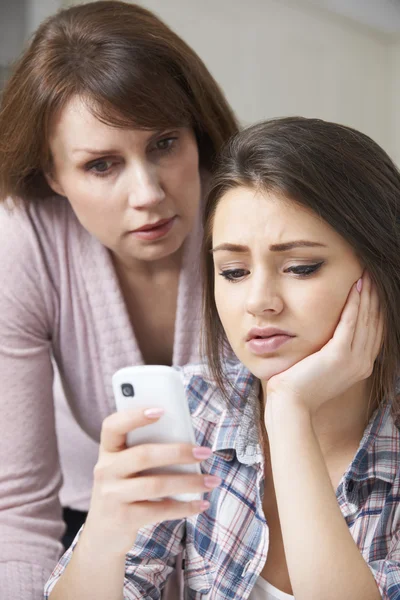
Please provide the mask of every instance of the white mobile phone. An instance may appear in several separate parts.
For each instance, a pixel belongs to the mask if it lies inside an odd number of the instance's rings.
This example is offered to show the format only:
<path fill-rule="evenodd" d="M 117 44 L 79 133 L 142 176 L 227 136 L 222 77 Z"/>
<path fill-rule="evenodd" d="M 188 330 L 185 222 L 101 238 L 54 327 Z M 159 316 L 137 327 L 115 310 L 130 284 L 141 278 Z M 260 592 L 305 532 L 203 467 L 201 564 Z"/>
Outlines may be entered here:
<path fill-rule="evenodd" d="M 132 431 L 127 434 L 127 446 L 131 446 L 143 444 L 187 443 L 195 445 L 195 437 L 189 409 L 183 384 L 179 372 L 169 366 L 145 365 L 122 368 L 113 375 L 112 382 L 116 406 L 118 411 L 136 408 L 163 408 L 165 412 L 157 421 L 144 426 Z M 186 473 L 201 474 L 199 463 L 175 465 L 148 470 L 144 473 Z M 199 493 L 194 494 L 186 493 L 170 496 L 176 500 L 185 501 L 199 500 L 203 496 Z"/>

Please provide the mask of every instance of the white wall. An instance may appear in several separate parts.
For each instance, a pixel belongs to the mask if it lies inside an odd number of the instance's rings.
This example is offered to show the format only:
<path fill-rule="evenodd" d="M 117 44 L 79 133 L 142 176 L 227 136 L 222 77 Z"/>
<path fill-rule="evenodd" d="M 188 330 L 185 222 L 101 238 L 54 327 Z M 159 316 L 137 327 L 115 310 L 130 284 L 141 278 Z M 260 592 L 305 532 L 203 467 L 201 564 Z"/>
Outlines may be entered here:
<path fill-rule="evenodd" d="M 139 0 L 142 5 L 156 12 L 198 52 L 224 90 L 235 111 L 244 124 L 270 117 L 295 114 L 325 118 L 353 126 L 367 133 L 393 154 L 394 146 L 391 118 L 391 71 L 389 57 L 389 42 L 380 34 L 302 2 L 278 0 L 145 0 Z"/>
<path fill-rule="evenodd" d="M 334 120 L 358 128 L 371 136 L 400 162 L 400 118 L 397 114 L 400 97 L 400 59 L 398 45 L 393 46 L 390 37 L 341 17 L 334 16 L 306 1 L 298 0 L 166 0 L 139 0 L 142 5 L 156 12 L 170 25 L 198 52 L 222 87 L 243 124 L 274 116 L 299 114 Z M 72 4 L 77 0 L 64 0 L 64 4 Z"/>
<path fill-rule="evenodd" d="M 400 166 L 400 39 L 396 42 L 394 42 L 391 48 L 390 64 L 391 68 L 391 108 L 390 115 L 391 113 L 392 136 L 392 145 L 393 147 L 392 156 L 396 163 Z"/>
<path fill-rule="evenodd" d="M 56 12 L 62 5 L 62 0 L 25 0 L 27 3 L 27 13 L 26 36 L 29 37 L 36 29 L 41 22 L 50 15 Z"/>
<path fill-rule="evenodd" d="M 25 1 L 9 2 L 5 3 L 0 0 L 0 64 L 5 66 L 9 63 L 14 60 L 19 53 L 24 40 L 26 21 L 26 8 Z"/>

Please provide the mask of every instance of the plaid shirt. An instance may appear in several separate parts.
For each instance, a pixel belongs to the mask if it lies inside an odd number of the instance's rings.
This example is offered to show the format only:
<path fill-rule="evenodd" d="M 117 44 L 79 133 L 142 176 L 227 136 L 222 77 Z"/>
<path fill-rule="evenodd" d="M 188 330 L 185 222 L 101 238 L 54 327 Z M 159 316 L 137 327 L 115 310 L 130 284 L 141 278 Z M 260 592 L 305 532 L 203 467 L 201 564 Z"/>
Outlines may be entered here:
<path fill-rule="evenodd" d="M 262 510 L 263 484 L 263 456 L 259 441 L 260 408 L 258 398 L 258 383 L 241 364 L 228 363 L 227 377 L 236 384 L 228 403 L 206 376 L 199 365 L 188 365 L 182 371 L 198 444 L 212 447 L 213 455 L 202 463 L 202 471 L 222 477 L 222 485 L 205 496 L 211 500 L 211 507 L 203 513 L 183 520 L 163 522 L 141 529 L 134 546 L 127 555 L 124 588 L 124 600 L 159 599 L 166 580 L 174 568 L 175 557 L 183 550 L 185 560 L 184 567 L 185 599 L 242 600 L 248 598 L 266 560 L 268 549 L 268 527 Z M 343 476 L 336 491 L 337 500 L 352 536 L 372 572 L 384 600 L 400 600 L 400 434 L 391 415 L 391 405 L 387 403 L 375 411 L 365 432 L 354 459 Z M 46 600 L 71 558 L 78 536 L 72 547 L 64 554 L 45 587 Z"/>

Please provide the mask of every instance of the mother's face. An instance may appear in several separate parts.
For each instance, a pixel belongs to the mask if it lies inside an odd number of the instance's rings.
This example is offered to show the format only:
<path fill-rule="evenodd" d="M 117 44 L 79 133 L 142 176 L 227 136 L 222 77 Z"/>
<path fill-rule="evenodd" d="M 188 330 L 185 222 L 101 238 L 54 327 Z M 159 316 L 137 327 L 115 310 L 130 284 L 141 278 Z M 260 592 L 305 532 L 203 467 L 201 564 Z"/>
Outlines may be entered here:
<path fill-rule="evenodd" d="M 215 273 L 215 297 L 218 313 L 233 351 L 256 377 L 265 380 L 287 369 L 307 356 L 319 350 L 332 336 L 351 287 L 362 274 L 362 266 L 353 249 L 337 232 L 310 210 L 294 202 L 272 194 L 260 193 L 248 188 L 238 187 L 227 192 L 220 201 L 215 214 L 212 239 Z M 281 335 L 271 328 L 283 331 Z"/>
<path fill-rule="evenodd" d="M 194 132 L 189 128 L 175 127 L 164 130 L 125 129 L 107 125 L 93 115 L 86 104 L 78 98 L 73 98 L 63 109 L 54 121 L 49 142 L 53 163 L 53 172 L 47 175 L 50 186 L 58 193 L 67 197 L 77 217 L 83 226 L 129 267 L 137 261 L 153 261 L 166 258 L 180 249 L 194 224 L 200 202 L 201 190 L 198 150 Z"/>

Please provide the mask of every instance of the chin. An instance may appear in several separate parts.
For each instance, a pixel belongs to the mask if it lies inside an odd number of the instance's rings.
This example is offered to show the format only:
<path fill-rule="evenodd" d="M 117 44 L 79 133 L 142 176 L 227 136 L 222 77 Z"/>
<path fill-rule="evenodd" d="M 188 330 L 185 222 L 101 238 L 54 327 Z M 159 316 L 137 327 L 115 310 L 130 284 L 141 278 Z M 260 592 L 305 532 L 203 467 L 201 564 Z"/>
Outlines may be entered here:
<path fill-rule="evenodd" d="M 135 252 L 131 252 L 132 258 L 150 262 L 164 259 L 177 253 L 183 246 L 184 239 L 178 239 L 174 238 L 173 240 L 161 240 L 157 243 L 149 244 L 147 247 L 141 248 Z"/>
<path fill-rule="evenodd" d="M 263 381 L 267 381 L 273 377 L 287 370 L 299 361 L 297 360 L 279 357 L 263 358 L 254 360 L 254 358 L 244 361 L 242 361 L 252 374 L 259 379 Z"/>

